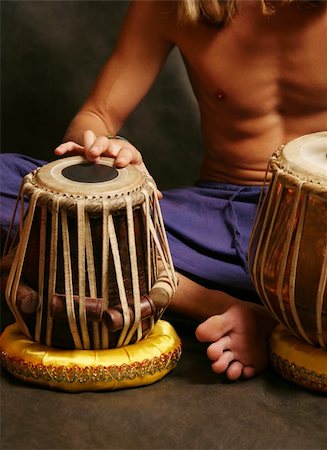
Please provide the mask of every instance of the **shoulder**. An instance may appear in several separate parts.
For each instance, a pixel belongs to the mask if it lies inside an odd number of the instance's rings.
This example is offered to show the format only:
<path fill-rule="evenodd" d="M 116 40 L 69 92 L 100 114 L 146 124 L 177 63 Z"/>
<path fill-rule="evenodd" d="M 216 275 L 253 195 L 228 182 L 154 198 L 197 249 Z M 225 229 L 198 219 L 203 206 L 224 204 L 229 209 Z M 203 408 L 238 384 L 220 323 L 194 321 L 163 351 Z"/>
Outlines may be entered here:
<path fill-rule="evenodd" d="M 146 27 L 146 31 L 151 35 L 151 32 L 155 32 L 158 34 L 163 34 L 168 37 L 171 32 L 177 25 L 177 1 L 181 0 L 131 0 L 125 18 L 125 25 L 129 27 Z"/>
<path fill-rule="evenodd" d="M 168 19 L 177 18 L 177 2 L 182 0 L 130 0 L 128 8 L 128 12 L 136 15 L 143 14 L 147 16 L 151 16 L 154 20 L 158 20 L 160 22 L 164 22 Z"/>

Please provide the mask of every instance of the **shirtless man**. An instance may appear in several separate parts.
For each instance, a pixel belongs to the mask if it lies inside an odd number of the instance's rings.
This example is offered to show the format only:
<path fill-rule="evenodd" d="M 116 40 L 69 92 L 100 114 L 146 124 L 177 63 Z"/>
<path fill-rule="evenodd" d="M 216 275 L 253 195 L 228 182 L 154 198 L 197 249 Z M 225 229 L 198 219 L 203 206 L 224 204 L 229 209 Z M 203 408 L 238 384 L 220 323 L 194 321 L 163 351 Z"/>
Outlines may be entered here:
<path fill-rule="evenodd" d="M 221 27 L 207 24 L 202 21 L 182 24 L 178 22 L 176 2 L 136 1 L 131 3 L 114 52 L 101 73 L 90 96 L 70 125 L 63 144 L 54 151 L 58 156 L 81 152 L 91 161 L 97 161 L 101 155 L 114 157 L 116 166 L 122 167 L 130 163 L 144 169 L 142 156 L 131 143 L 118 139 L 107 139 L 109 134 L 115 136 L 129 115 L 148 91 L 173 47 L 177 46 L 183 56 L 200 109 L 205 152 L 200 179 L 242 186 L 256 186 L 262 184 L 269 158 L 279 145 L 301 135 L 325 129 L 327 124 L 327 10 L 325 2 L 280 2 L 273 2 L 274 14 L 264 14 L 260 0 L 237 1 L 237 10 L 231 19 Z M 239 299 L 223 291 L 208 288 L 180 274 L 178 289 L 169 309 L 201 321 L 195 333 L 199 340 L 210 344 L 207 351 L 213 370 L 218 373 L 226 372 L 228 379 L 250 378 L 267 366 L 266 338 L 275 324 L 261 305 Z"/>

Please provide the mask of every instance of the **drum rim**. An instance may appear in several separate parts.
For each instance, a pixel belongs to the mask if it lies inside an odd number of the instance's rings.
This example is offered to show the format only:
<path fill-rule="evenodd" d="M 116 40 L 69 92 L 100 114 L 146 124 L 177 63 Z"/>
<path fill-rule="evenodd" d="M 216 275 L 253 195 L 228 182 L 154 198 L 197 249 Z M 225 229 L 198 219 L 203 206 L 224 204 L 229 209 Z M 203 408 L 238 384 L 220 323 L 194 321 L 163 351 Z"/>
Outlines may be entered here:
<path fill-rule="evenodd" d="M 322 131 L 301 136 L 288 142 L 288 143 L 281 145 L 271 157 L 269 164 L 273 172 L 279 172 L 279 176 L 283 176 L 293 184 L 299 180 L 304 184 L 302 188 L 306 189 L 317 190 L 321 192 L 327 192 L 327 174 L 322 170 L 320 170 L 315 167 L 315 173 L 308 171 L 295 161 L 291 161 L 286 156 L 292 155 L 297 149 L 299 153 L 303 146 L 317 139 L 324 138 L 327 140 L 327 131 Z"/>
<path fill-rule="evenodd" d="M 313 196 L 318 196 L 322 200 L 327 200 L 327 185 L 325 186 L 316 181 L 309 177 L 301 176 L 282 165 L 272 157 L 270 162 L 270 166 L 275 175 L 280 179 L 282 179 L 286 187 L 297 188 L 303 191 L 307 191 Z"/>
<path fill-rule="evenodd" d="M 105 204 L 110 212 L 126 208 L 126 198 L 130 196 L 132 206 L 137 206 L 143 204 L 146 195 L 152 197 L 155 191 L 155 184 L 152 178 L 132 165 L 126 167 L 121 169 L 117 169 L 119 173 L 118 177 L 107 182 L 95 183 L 90 185 L 89 183 L 80 183 L 68 180 L 67 181 L 72 187 L 69 192 L 64 192 L 58 188 L 57 184 L 61 187 L 64 185 L 59 180 L 51 178 L 53 169 L 59 166 L 63 168 L 68 167 L 70 162 L 78 164 L 86 162 L 86 158 L 79 156 L 73 156 L 60 160 L 56 160 L 36 169 L 24 177 L 23 188 L 24 195 L 31 196 L 36 193 L 38 197 L 38 204 L 42 205 L 47 204 L 50 209 L 53 201 L 58 201 L 61 208 L 74 212 L 78 201 L 83 200 L 85 203 L 85 210 L 90 213 L 101 213 Z M 114 159 L 105 157 L 101 160 L 108 166 L 113 166 Z M 98 188 L 98 193 L 94 192 L 94 188 Z M 83 186 L 79 191 L 78 186 Z M 125 183 L 129 180 L 129 184 Z M 89 192 L 86 192 L 87 187 Z"/>
<path fill-rule="evenodd" d="M 36 186 L 61 194 L 64 193 L 75 196 L 89 197 L 89 191 L 97 191 L 99 196 L 106 198 L 118 195 L 123 195 L 136 189 L 141 186 L 145 178 L 145 174 L 139 170 L 133 164 L 122 168 L 116 168 L 118 176 L 112 180 L 95 183 L 90 183 L 78 182 L 65 178 L 61 173 L 63 169 L 88 162 L 86 158 L 82 156 L 72 156 L 53 161 L 37 169 L 33 172 Z M 100 164 L 111 167 L 114 167 L 114 159 L 107 157 L 100 157 Z M 112 195 L 107 195 L 109 189 Z"/>

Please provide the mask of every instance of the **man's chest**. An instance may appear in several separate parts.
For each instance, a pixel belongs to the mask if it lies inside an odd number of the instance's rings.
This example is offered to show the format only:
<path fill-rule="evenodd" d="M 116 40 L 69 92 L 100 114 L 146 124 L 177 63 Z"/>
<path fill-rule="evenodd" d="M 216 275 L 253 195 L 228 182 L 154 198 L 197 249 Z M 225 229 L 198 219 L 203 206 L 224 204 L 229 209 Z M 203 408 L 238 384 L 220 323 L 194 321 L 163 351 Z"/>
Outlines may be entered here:
<path fill-rule="evenodd" d="M 256 22 L 252 27 L 240 21 L 222 31 L 200 27 L 176 41 L 184 58 L 194 90 L 201 103 L 220 106 L 226 110 L 244 112 L 250 115 L 267 113 L 271 110 L 284 110 L 293 115 L 300 107 L 304 113 L 327 109 L 327 18 L 321 18 L 303 27 L 297 26 L 290 29 L 284 26 L 280 29 L 275 26 L 260 26 Z"/>

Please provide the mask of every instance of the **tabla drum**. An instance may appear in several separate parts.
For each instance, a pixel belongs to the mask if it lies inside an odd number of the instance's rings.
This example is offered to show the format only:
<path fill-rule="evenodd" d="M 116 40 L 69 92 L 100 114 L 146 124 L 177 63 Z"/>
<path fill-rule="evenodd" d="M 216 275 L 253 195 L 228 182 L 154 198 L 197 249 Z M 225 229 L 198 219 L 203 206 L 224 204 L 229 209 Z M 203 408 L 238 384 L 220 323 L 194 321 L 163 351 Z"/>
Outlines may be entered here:
<path fill-rule="evenodd" d="M 327 132 L 319 132 L 300 137 L 279 148 L 268 163 L 273 174 L 268 191 L 260 205 L 250 242 L 249 253 L 249 265 L 255 287 L 267 309 L 280 324 L 273 332 L 270 339 L 272 363 L 277 370 L 287 378 L 299 384 L 321 391 L 327 391 L 327 204 Z"/>
<path fill-rule="evenodd" d="M 163 374 L 176 365 L 180 352 L 180 341 L 169 324 L 163 326 L 161 318 L 177 287 L 177 279 L 170 254 L 153 179 L 131 165 L 121 169 L 116 169 L 111 158 L 101 158 L 100 164 L 91 164 L 82 157 L 78 156 L 55 161 L 35 170 L 24 178 L 20 195 L 22 205 L 19 241 L 6 286 L 6 298 L 17 324 L 2 337 L 2 354 L 5 365 L 9 370 L 16 366 L 16 376 L 23 370 L 16 361 L 22 349 L 15 353 L 10 337 L 19 342 L 26 341 L 36 349 L 30 360 L 21 362 L 30 375 L 40 363 L 37 356 L 41 351 L 47 354 L 55 368 L 64 367 L 69 371 L 72 366 L 79 367 L 86 355 L 94 355 L 82 369 L 99 370 L 96 361 L 109 361 L 111 366 L 117 367 L 114 356 L 119 349 L 124 349 L 117 360 L 125 365 L 130 363 L 130 353 L 137 347 L 136 356 L 142 359 L 142 346 L 151 345 L 145 351 L 146 361 L 154 350 L 153 358 L 161 360 L 160 371 L 151 366 L 152 375 L 159 371 Z M 76 385 L 72 388 L 68 378 L 60 387 L 54 377 L 49 382 L 60 388 L 76 390 Z M 168 353 L 164 343 L 163 353 L 158 352 L 155 340 L 166 341 Z M 137 383 L 143 384 L 146 371 L 140 369 Z M 95 383 L 94 389 L 111 388 L 112 384 Z M 25 214 L 23 210 L 23 198 L 29 197 L 29 206 Z M 155 335 L 158 329 L 166 329 L 167 338 Z M 55 357 L 49 357 L 49 350 L 54 351 Z M 32 364 L 33 370 L 26 369 L 26 364 Z M 48 365 L 44 372 L 49 376 Z M 24 355 L 28 353 L 23 345 Z M 120 359 L 123 353 L 127 359 Z M 3 349 L 3 341 L 8 347 Z M 12 352 L 9 356 L 8 344 Z M 23 282 L 25 289 L 20 288 Z"/>

